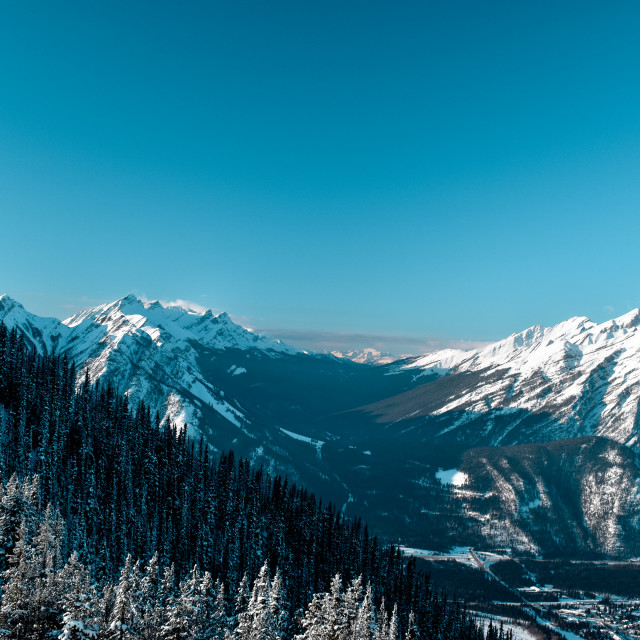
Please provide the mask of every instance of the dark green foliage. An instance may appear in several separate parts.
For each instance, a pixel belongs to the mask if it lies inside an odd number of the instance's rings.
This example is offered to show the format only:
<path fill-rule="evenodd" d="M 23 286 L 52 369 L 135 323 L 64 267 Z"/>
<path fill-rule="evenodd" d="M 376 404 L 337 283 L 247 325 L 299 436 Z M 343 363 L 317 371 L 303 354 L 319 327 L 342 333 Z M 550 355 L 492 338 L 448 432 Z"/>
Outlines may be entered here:
<path fill-rule="evenodd" d="M 532 580 L 531 575 L 527 573 L 521 563 L 515 560 L 507 559 L 495 562 L 491 566 L 491 571 L 503 581 L 509 585 L 516 588 L 534 586 L 535 582 Z"/>
<path fill-rule="evenodd" d="M 494 600 L 506 602 L 513 601 L 514 597 L 513 593 L 503 585 L 489 577 L 487 573 L 454 561 L 445 561 L 437 562 L 418 558 L 417 563 L 418 567 L 430 573 L 434 589 L 439 590 L 444 589 L 456 599 L 470 603 L 486 603 Z"/>
<path fill-rule="evenodd" d="M 640 598 L 640 564 L 636 562 L 598 562 L 523 560 L 521 562 L 528 570 L 536 575 L 539 584 L 551 584 L 555 587 L 573 593 L 607 593 L 629 598 Z"/>
<path fill-rule="evenodd" d="M 359 520 L 346 522 L 332 504 L 323 505 L 314 495 L 227 453 L 212 461 L 207 447 L 187 439 L 186 430 L 160 424 L 143 403 L 132 412 L 125 397 L 110 385 L 90 384 L 88 377 L 76 390 L 74 365 L 55 355 L 38 355 L 29 350 L 18 333 L 0 326 L 0 474 L 7 487 L 0 506 L 0 542 L 6 553 L 0 556 L 0 568 L 7 580 L 26 567 L 20 563 L 20 545 L 41 556 L 40 577 L 25 575 L 24 580 L 37 580 L 41 602 L 41 629 L 53 628 L 49 618 L 85 610 L 82 599 L 64 600 L 65 612 L 47 604 L 54 579 L 71 552 L 76 555 L 68 571 L 76 590 L 89 579 L 79 565 L 91 567 L 93 581 L 116 584 L 101 600 L 103 620 L 113 637 L 126 637 L 132 627 L 131 593 L 142 593 L 149 620 L 162 597 L 176 616 L 162 622 L 165 637 L 178 637 L 190 622 L 191 609 L 178 603 L 178 583 L 184 591 L 181 602 L 194 598 L 197 572 L 206 572 L 228 598 L 226 605 L 229 615 L 243 575 L 252 586 L 265 562 L 278 574 L 282 618 L 293 622 L 318 592 L 329 592 L 336 573 L 347 583 L 360 576 L 374 585 L 375 606 L 397 604 L 397 626 L 404 635 L 411 610 L 413 638 L 477 638 L 477 629 L 466 615 L 431 589 L 428 575 L 417 569 L 414 561 L 405 562 L 397 548 L 380 546 Z M 281 625 L 287 638 L 301 630 L 292 622 Z M 26 587 L 15 580 L 14 596 L 18 603 Z M 4 602 L 3 622 L 23 609 L 8 610 Z M 147 567 L 143 572 L 136 559 Z"/>

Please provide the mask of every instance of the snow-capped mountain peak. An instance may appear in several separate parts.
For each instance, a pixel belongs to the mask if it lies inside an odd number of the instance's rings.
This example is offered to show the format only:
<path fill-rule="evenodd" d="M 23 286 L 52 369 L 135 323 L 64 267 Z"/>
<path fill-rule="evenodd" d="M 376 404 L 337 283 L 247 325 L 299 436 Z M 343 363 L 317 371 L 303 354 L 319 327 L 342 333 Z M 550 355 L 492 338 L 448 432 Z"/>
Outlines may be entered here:
<path fill-rule="evenodd" d="M 84 324 L 100 325 L 105 328 L 112 341 L 119 342 L 124 336 L 144 333 L 159 345 L 172 339 L 193 340 L 208 348 L 220 349 L 231 348 L 246 349 L 253 348 L 291 353 L 297 350 L 270 336 L 259 335 L 233 322 L 229 315 L 225 312 L 215 315 L 210 308 L 202 311 L 173 304 L 164 304 L 159 301 L 144 301 L 130 294 L 119 300 L 82 311 L 63 321 L 66 326 L 74 328 Z"/>
<path fill-rule="evenodd" d="M 234 425 L 240 427 L 246 422 L 240 409 L 232 406 L 224 399 L 222 390 L 210 382 L 200 367 L 203 354 L 207 351 L 209 359 L 228 349 L 248 353 L 253 349 L 268 358 L 278 357 L 282 354 L 296 354 L 297 350 L 270 336 L 260 335 L 237 324 L 225 312 L 216 314 L 210 309 L 195 308 L 191 305 L 142 300 L 131 293 L 122 298 L 78 312 L 62 322 L 54 318 L 41 318 L 30 313 L 18 302 L 5 295 L 0 298 L 0 319 L 9 327 L 18 326 L 27 340 L 39 351 L 64 353 L 77 363 L 80 380 L 87 372 L 91 380 L 96 380 L 106 374 L 127 393 L 133 405 L 143 398 L 147 404 L 164 409 L 166 418 L 177 423 L 199 424 L 201 407 L 208 406 Z M 236 367 L 236 371 L 247 371 L 245 365 Z"/>
<path fill-rule="evenodd" d="M 446 350 L 425 355 L 406 363 L 403 368 L 420 370 L 420 375 L 483 372 L 488 382 L 472 388 L 461 389 L 443 405 L 439 411 L 461 410 L 486 411 L 487 407 L 548 413 L 556 425 L 566 425 L 569 434 L 584 434 L 605 435 L 625 444 L 638 444 L 635 426 L 640 417 L 640 310 L 635 309 L 620 317 L 598 324 L 585 317 L 573 317 L 552 327 L 535 326 L 478 350 L 466 351 Z"/>
<path fill-rule="evenodd" d="M 235 323 L 226 312 L 216 314 L 210 309 L 196 309 L 191 306 L 144 300 L 130 294 L 118 300 L 79 312 L 63 321 L 64 326 L 72 330 L 72 337 L 67 343 L 75 358 L 84 363 L 81 375 L 86 370 L 94 380 L 108 372 L 125 386 L 132 403 L 142 399 L 153 404 L 166 406 L 166 417 L 174 421 L 198 424 L 199 404 L 208 405 L 218 411 L 229 421 L 240 426 L 243 420 L 241 413 L 226 402 L 220 389 L 208 382 L 200 369 L 199 360 L 203 349 L 215 352 L 231 349 L 247 351 L 253 349 L 269 354 L 296 353 L 295 349 L 269 336 L 259 335 Z"/>

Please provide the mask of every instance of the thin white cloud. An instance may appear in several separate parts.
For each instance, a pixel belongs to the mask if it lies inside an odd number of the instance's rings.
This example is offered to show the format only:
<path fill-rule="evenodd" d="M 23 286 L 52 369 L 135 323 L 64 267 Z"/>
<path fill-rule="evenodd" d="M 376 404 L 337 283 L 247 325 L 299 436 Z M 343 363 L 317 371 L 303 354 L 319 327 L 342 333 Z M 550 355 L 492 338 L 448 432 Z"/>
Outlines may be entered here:
<path fill-rule="evenodd" d="M 181 299 L 177 299 L 172 301 L 166 301 L 160 300 L 160 302 L 163 306 L 170 307 L 178 307 L 189 310 L 194 311 L 201 314 L 205 313 L 209 308 L 198 303 L 192 301 Z"/>
<path fill-rule="evenodd" d="M 193 301 L 183 299 L 167 300 L 160 299 L 158 300 L 149 298 L 141 294 L 139 297 L 142 302 L 146 304 L 158 301 L 163 307 L 178 307 L 195 312 L 200 314 L 204 314 L 210 308 Z M 213 310 L 214 313 L 217 313 Z"/>

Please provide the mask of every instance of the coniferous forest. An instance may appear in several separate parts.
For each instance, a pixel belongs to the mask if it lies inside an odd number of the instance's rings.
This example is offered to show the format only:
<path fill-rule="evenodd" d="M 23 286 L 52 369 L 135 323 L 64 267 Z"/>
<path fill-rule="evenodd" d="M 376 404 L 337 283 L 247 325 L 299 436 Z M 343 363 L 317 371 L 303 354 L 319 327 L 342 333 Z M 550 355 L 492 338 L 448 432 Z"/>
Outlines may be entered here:
<path fill-rule="evenodd" d="M 379 544 L 360 520 L 346 522 L 331 504 L 325 504 L 305 490 L 234 457 L 231 451 L 214 458 L 205 443 L 187 439 L 186 430 L 162 424 L 144 404 L 133 408 L 113 386 L 85 380 L 76 386 L 76 367 L 63 356 L 38 354 L 27 346 L 19 332 L 0 325 L 0 565 L 2 588 L 0 631 L 8 638 L 104 638 L 270 640 L 375 640 L 479 639 L 485 636 L 462 606 L 431 587 L 429 577 L 395 548 Z M 507 636 L 490 627 L 491 640 Z"/>

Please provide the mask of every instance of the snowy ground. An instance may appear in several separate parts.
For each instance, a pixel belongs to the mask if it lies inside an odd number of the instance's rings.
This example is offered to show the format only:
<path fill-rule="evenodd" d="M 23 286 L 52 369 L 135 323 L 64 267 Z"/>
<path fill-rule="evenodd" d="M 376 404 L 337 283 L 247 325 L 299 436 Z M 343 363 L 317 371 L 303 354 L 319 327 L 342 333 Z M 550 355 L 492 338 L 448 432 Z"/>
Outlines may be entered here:
<path fill-rule="evenodd" d="M 452 485 L 458 487 L 462 486 L 468 482 L 468 476 L 466 473 L 454 468 L 446 470 L 440 469 L 435 473 L 436 478 L 443 484 Z"/>
<path fill-rule="evenodd" d="M 490 619 L 493 619 L 494 626 L 499 626 L 501 622 L 503 623 L 505 632 L 511 630 L 513 633 L 514 640 L 536 640 L 536 637 L 526 629 L 513 622 L 509 619 L 496 616 L 490 616 L 479 615 L 477 619 L 483 625 L 485 632 L 488 627 Z"/>
<path fill-rule="evenodd" d="M 480 568 L 474 559 L 472 555 L 470 547 L 454 546 L 449 552 L 445 553 L 429 550 L 400 546 L 400 550 L 406 555 L 411 556 L 427 558 L 431 560 L 437 561 L 441 560 L 456 561 L 475 568 Z M 478 552 L 474 553 L 482 563 L 488 568 L 494 563 L 500 560 L 508 559 L 509 556 L 486 552 Z"/>
<path fill-rule="evenodd" d="M 499 626 L 502 621 L 505 632 L 511 630 L 513 631 L 514 640 L 536 640 L 536 636 L 521 626 L 507 618 L 503 618 L 499 616 L 487 616 L 483 614 L 477 614 L 477 621 L 483 625 L 485 632 L 489 624 L 489 619 L 493 619 L 495 626 Z M 583 640 L 583 638 L 569 631 L 561 629 L 553 625 L 542 619 L 538 618 L 538 622 L 550 628 L 566 640 Z"/>

